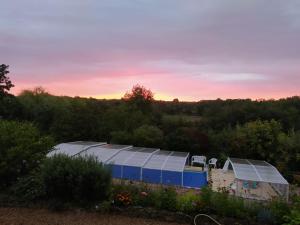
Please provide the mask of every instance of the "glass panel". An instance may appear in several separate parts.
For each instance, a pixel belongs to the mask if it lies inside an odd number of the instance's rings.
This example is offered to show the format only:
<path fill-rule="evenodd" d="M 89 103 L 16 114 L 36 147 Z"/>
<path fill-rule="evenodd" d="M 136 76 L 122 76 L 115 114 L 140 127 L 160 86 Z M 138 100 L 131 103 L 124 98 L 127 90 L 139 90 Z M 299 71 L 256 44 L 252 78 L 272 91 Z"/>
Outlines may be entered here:
<path fill-rule="evenodd" d="M 47 154 L 48 157 L 57 154 L 64 154 L 69 156 L 73 156 L 83 151 L 91 146 L 96 145 L 102 145 L 107 143 L 95 142 L 72 142 L 70 143 L 63 143 L 58 145 L 54 147 L 55 150 Z"/>
<path fill-rule="evenodd" d="M 123 165 L 124 163 L 125 162 L 135 154 L 135 152 L 140 150 L 143 148 L 139 148 L 133 147 L 132 148 L 124 150 L 121 151 L 108 161 L 107 164 L 112 164 Z"/>
<path fill-rule="evenodd" d="M 190 153 L 180 152 L 173 152 L 168 158 L 165 163 L 163 170 L 176 171 L 182 172 L 184 169 L 188 155 Z"/>
<path fill-rule="evenodd" d="M 111 144 L 107 144 L 103 146 L 103 148 L 110 149 L 122 149 L 130 147 L 129 145 L 119 145 Z"/>
<path fill-rule="evenodd" d="M 259 160 L 248 160 L 251 164 L 261 166 L 268 166 L 269 168 L 270 164 L 267 163 L 267 162 Z"/>
<path fill-rule="evenodd" d="M 235 174 L 237 179 L 243 180 L 260 181 L 270 183 L 277 183 L 288 184 L 287 182 L 277 169 L 270 164 L 264 161 L 256 160 L 248 160 L 244 159 L 230 158 L 230 159 L 232 163 Z"/>
<path fill-rule="evenodd" d="M 277 169 L 271 166 L 265 167 L 267 166 L 255 166 L 260 176 L 264 182 L 275 183 L 287 184 L 287 182 L 283 177 L 278 171 Z"/>
<path fill-rule="evenodd" d="M 134 155 L 125 162 L 124 165 L 132 166 L 136 166 L 141 167 L 144 165 L 154 152 L 160 150 L 158 149 L 144 148 L 141 151 L 137 151 Z"/>
<path fill-rule="evenodd" d="M 162 169 L 163 166 L 165 162 L 168 157 L 172 152 L 168 151 L 161 151 L 154 153 L 149 160 L 145 165 L 143 168 L 156 169 Z"/>
<path fill-rule="evenodd" d="M 131 148 L 131 146 L 122 146 L 122 148 L 119 147 L 121 146 L 113 145 L 102 145 L 104 146 L 100 146 L 92 147 L 85 151 L 79 154 L 82 156 L 92 156 L 96 157 L 99 162 L 103 162 L 104 163 L 115 155 L 123 149 Z"/>

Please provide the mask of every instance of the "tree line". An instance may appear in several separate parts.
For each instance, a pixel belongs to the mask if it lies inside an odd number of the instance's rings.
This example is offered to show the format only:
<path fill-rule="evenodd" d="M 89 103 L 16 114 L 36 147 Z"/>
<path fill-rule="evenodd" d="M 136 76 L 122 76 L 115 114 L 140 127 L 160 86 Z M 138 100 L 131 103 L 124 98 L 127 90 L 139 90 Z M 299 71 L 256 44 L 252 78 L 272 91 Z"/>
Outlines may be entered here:
<path fill-rule="evenodd" d="M 186 151 L 196 154 L 219 158 L 221 163 L 227 156 L 266 160 L 278 167 L 291 182 L 294 178 L 293 174 L 300 171 L 300 97 L 297 96 L 278 100 L 261 100 L 241 99 L 215 100 L 192 102 L 180 102 L 177 98 L 172 101 L 156 101 L 151 90 L 139 85 L 135 86 L 119 100 L 102 100 L 90 98 L 54 96 L 41 87 L 23 91 L 17 96 L 8 93 L 13 84 L 8 77 L 8 65 L 0 65 L 0 126 L 1 138 L 0 157 L 7 154 L 6 149 L 15 144 L 11 138 L 19 132 L 20 126 L 24 125 L 34 127 L 34 132 L 38 132 L 37 136 L 46 137 L 47 144 L 51 138 L 53 144 L 62 142 L 75 141 L 105 141 L 109 143 L 130 144 L 138 146 L 153 147 L 175 151 Z M 13 126 L 9 132 L 7 129 L 7 123 Z M 22 151 L 27 151 L 25 146 Z"/>

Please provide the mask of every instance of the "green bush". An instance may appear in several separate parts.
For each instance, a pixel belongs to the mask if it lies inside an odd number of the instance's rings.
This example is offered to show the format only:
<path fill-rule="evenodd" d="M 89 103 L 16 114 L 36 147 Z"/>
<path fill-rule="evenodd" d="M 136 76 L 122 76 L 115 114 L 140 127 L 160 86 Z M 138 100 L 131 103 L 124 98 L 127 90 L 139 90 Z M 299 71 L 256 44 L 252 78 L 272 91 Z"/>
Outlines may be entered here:
<path fill-rule="evenodd" d="M 257 212 L 257 214 L 256 218 L 258 222 L 260 222 L 264 224 L 273 224 L 274 222 L 273 216 L 271 210 L 267 208 L 263 207 Z"/>
<path fill-rule="evenodd" d="M 177 194 L 174 188 L 168 187 L 170 188 L 163 188 L 159 190 L 159 195 L 160 201 L 159 208 L 162 209 L 172 211 L 176 211 L 177 201 Z"/>
<path fill-rule="evenodd" d="M 86 158 L 80 157 L 72 158 L 62 155 L 58 155 L 45 160 L 41 168 L 41 180 L 45 190 L 46 199 L 56 200 L 61 202 L 78 204 L 83 205 L 90 205 L 108 199 L 110 194 L 111 186 L 111 179 L 110 172 L 105 168 L 94 158 Z"/>
<path fill-rule="evenodd" d="M 19 201 L 26 202 L 30 202 L 42 199 L 45 196 L 44 187 L 42 183 L 40 174 L 36 171 L 26 176 L 19 179 L 13 187 L 12 190 L 14 194 L 18 199 Z"/>
<path fill-rule="evenodd" d="M 213 194 L 213 192 L 209 187 L 205 187 L 201 189 L 200 200 L 200 201 L 202 204 L 203 211 L 208 212 L 212 211 L 211 210 L 211 202 Z"/>
<path fill-rule="evenodd" d="M 281 224 L 285 221 L 283 219 L 286 214 L 287 216 L 290 212 L 290 210 L 288 204 L 286 202 L 278 200 L 275 200 L 271 202 L 270 203 L 267 207 L 270 211 L 272 215 L 274 225 L 275 224 Z"/>
<path fill-rule="evenodd" d="M 53 140 L 49 137 L 42 136 L 38 130 L 33 124 L 25 122 L 20 122 L 8 121 L 0 120 L 0 181 L 1 179 L 0 186 L 7 187 L 11 185 L 17 181 L 17 179 L 27 175 L 34 169 L 38 167 L 41 161 L 45 156 L 45 155 L 53 145 Z"/>
<path fill-rule="evenodd" d="M 246 209 L 243 200 L 229 195 L 226 193 L 213 192 L 210 188 L 202 188 L 200 197 L 202 206 L 203 207 L 203 211 L 212 212 L 213 212 L 219 215 L 224 216 L 242 218 L 246 215 Z"/>
<path fill-rule="evenodd" d="M 300 196 L 293 196 L 292 201 L 292 205 L 290 213 L 284 216 L 283 218 L 285 223 L 283 224 L 286 225 L 299 225 L 300 223 Z"/>
<path fill-rule="evenodd" d="M 295 209 L 293 210 L 292 210 L 290 214 L 283 217 L 285 218 L 283 218 L 285 222 L 283 225 L 299 225 L 300 223 L 300 210 Z"/>
<path fill-rule="evenodd" d="M 211 206 L 213 210 L 215 210 L 218 215 L 225 216 L 229 216 L 227 215 L 231 213 L 229 210 L 231 209 L 228 206 L 228 195 L 223 193 L 214 193 L 211 200 Z"/>
<path fill-rule="evenodd" d="M 177 210 L 188 214 L 193 214 L 201 209 L 202 203 L 201 205 L 201 200 L 200 195 L 198 195 L 192 192 L 187 192 L 187 193 L 180 195 L 177 198 Z"/>

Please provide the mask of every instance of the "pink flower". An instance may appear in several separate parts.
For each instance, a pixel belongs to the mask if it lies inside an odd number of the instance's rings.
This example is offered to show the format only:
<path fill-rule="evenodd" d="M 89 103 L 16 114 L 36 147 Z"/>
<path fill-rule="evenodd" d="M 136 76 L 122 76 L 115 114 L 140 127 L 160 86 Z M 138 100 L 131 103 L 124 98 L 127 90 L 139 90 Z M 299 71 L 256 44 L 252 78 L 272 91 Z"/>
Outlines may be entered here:
<path fill-rule="evenodd" d="M 142 197 L 143 196 L 147 196 L 149 194 L 145 192 L 141 192 Z"/>

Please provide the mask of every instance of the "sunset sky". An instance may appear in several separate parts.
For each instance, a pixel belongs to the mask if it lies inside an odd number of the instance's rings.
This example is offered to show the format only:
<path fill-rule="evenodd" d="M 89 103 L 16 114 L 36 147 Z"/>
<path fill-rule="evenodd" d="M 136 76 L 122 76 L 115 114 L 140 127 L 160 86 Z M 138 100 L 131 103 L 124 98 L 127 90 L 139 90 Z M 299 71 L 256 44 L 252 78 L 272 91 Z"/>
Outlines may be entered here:
<path fill-rule="evenodd" d="M 15 85 L 11 92 L 17 94 L 24 89 L 31 89 L 36 86 L 42 86 L 55 95 L 81 96 L 101 98 L 119 98 L 136 83 L 141 84 L 154 91 L 156 99 L 171 100 L 175 98 L 188 101 L 222 98 L 276 98 L 300 95 L 300 0 L 138 0 L 26 0 L 22 1 L 5 0 L 1 2 L 0 25 L 0 64 L 10 64 L 10 77 Z"/>

